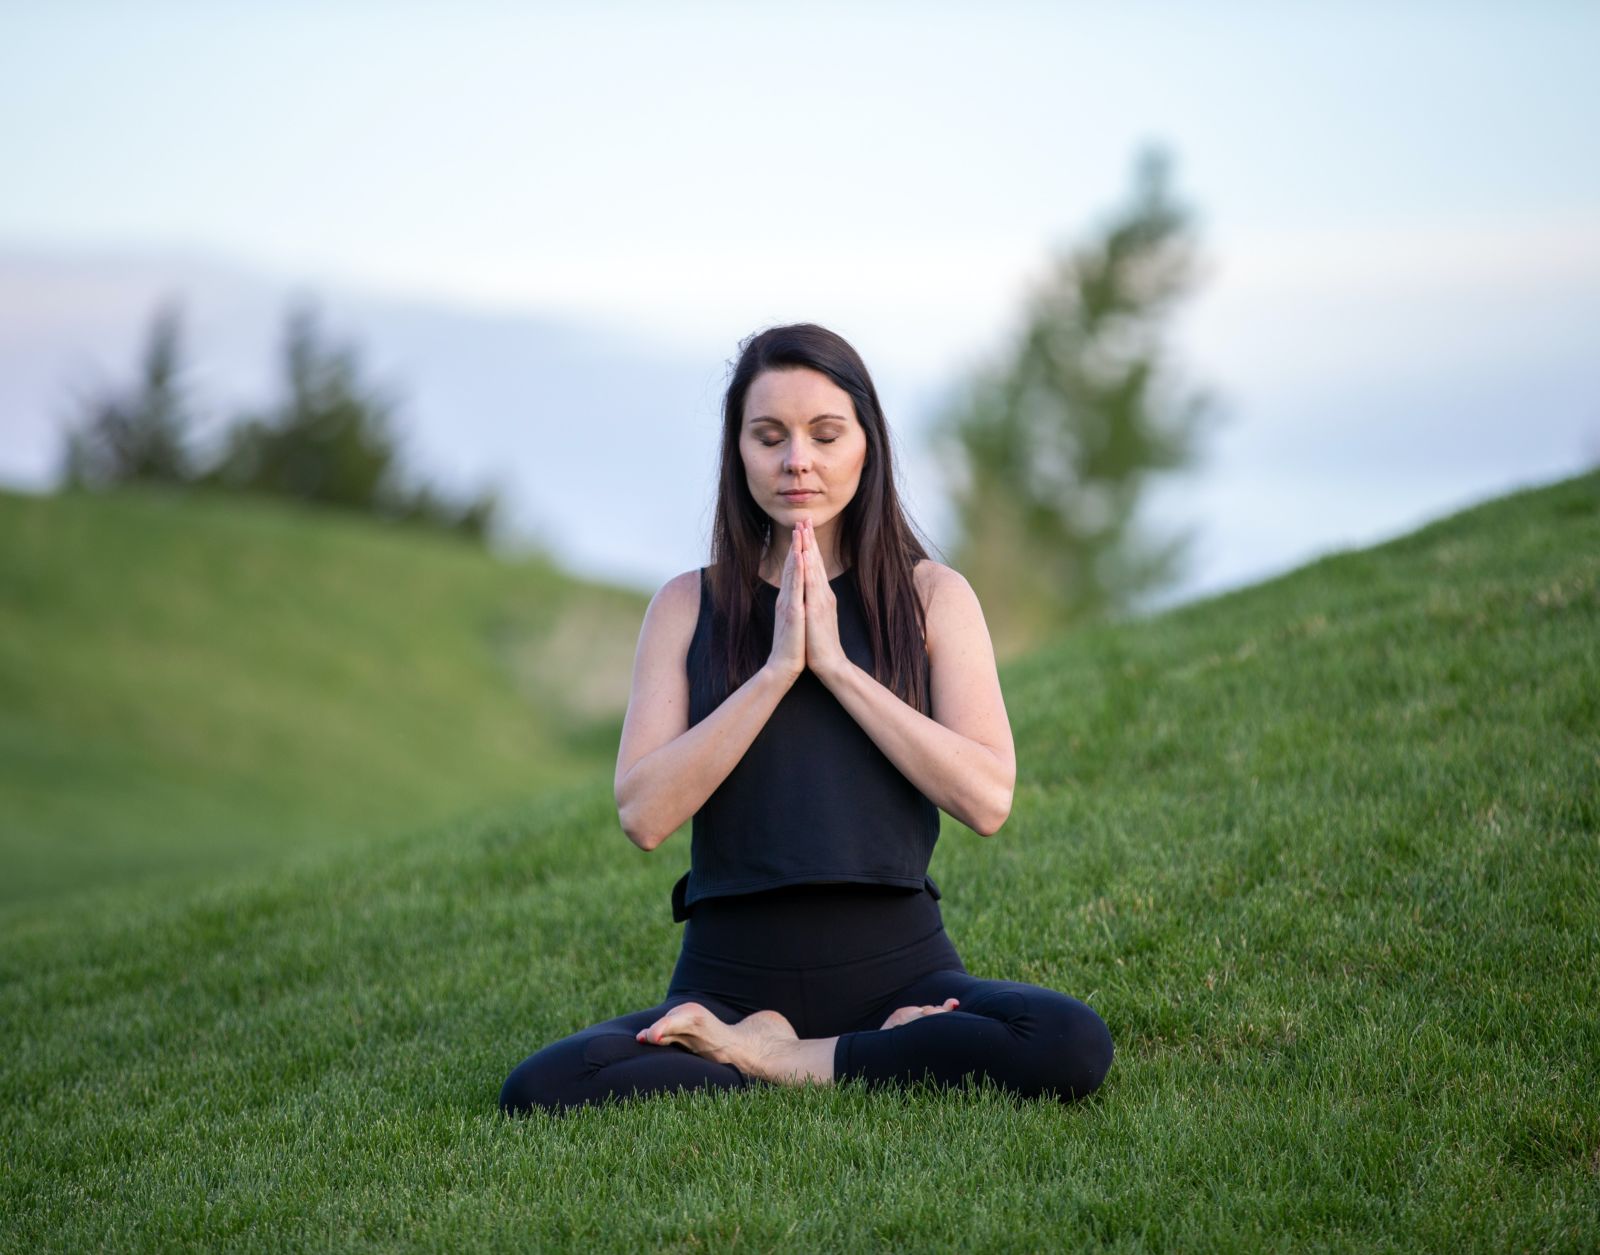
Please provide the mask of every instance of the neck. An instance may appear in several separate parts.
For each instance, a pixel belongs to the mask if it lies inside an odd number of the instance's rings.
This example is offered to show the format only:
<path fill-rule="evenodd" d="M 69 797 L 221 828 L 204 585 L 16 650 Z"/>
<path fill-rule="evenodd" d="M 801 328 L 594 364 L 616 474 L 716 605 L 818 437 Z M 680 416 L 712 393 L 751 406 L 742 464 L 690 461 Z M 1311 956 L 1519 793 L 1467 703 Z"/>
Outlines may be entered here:
<path fill-rule="evenodd" d="M 792 530 L 774 528 L 773 540 L 763 557 L 762 572 L 769 582 L 776 584 L 781 582 L 781 575 L 791 547 Z M 841 565 L 835 543 L 835 529 L 831 527 L 824 531 L 817 531 L 814 543 L 822 555 L 825 574 L 831 580 L 841 573 Z"/>

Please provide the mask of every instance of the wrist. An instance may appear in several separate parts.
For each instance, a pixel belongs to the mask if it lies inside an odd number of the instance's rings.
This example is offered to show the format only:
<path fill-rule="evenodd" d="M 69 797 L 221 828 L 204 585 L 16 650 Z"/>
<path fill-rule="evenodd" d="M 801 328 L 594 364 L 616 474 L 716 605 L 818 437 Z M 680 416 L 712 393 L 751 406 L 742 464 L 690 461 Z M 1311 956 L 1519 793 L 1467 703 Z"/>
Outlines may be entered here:
<path fill-rule="evenodd" d="M 824 685 L 831 687 L 838 681 L 844 678 L 855 665 L 849 657 L 841 656 L 829 662 L 813 665 L 813 670 Z"/>
<path fill-rule="evenodd" d="M 796 669 L 790 669 L 769 659 L 761 669 L 766 676 L 769 683 L 786 690 L 796 682 L 803 667 Z"/>

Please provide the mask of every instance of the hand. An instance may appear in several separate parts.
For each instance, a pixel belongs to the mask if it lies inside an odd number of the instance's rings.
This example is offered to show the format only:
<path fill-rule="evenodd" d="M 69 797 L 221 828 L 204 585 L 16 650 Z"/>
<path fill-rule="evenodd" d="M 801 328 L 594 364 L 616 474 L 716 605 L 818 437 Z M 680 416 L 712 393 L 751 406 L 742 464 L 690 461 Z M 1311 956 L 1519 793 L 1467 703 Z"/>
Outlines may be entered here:
<path fill-rule="evenodd" d="M 806 622 L 804 569 L 802 551 L 805 542 L 801 525 L 797 524 L 794 529 L 789 550 L 779 582 L 779 591 L 775 607 L 774 638 L 768 664 L 792 681 L 806 668 Z"/>
<path fill-rule="evenodd" d="M 881 1027 L 882 1030 L 890 1029 L 924 1016 L 951 1010 L 959 1005 L 959 1000 L 953 997 L 946 1000 L 943 1004 L 936 1006 L 911 1006 L 899 1008 L 891 1014 Z"/>
<path fill-rule="evenodd" d="M 837 611 L 837 598 L 829 584 L 820 548 L 815 542 L 810 519 L 802 519 L 798 527 L 804 539 L 802 562 L 804 574 L 805 663 L 820 679 L 849 662 L 839 638 Z"/>

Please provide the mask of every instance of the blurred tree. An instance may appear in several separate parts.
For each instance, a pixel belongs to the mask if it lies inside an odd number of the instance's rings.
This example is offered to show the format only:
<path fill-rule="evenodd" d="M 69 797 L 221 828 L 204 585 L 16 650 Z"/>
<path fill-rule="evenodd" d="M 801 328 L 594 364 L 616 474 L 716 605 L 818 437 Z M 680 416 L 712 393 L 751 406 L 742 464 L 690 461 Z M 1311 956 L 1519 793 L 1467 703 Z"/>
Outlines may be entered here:
<path fill-rule="evenodd" d="M 137 387 L 125 394 L 102 388 L 86 400 L 86 414 L 77 425 L 69 420 L 61 466 L 61 478 L 64 488 L 96 490 L 131 481 L 182 483 L 194 473 L 188 442 L 192 416 L 181 378 L 180 358 L 181 314 L 179 301 L 169 298 L 155 313 Z"/>
<path fill-rule="evenodd" d="M 1114 617 L 1177 576 L 1191 539 L 1186 534 L 1156 539 L 1135 525 L 1135 512 L 1149 476 L 1191 463 L 1214 408 L 1208 393 L 1182 390 L 1171 380 L 1161 341 L 1163 319 L 1194 282 L 1194 251 L 1186 212 L 1167 196 L 1169 158 L 1157 147 L 1137 157 L 1133 197 L 1090 242 L 1055 260 L 1050 274 L 1030 298 L 1020 334 L 999 362 L 974 372 L 933 426 L 934 450 L 953 482 L 959 534 L 952 556 L 983 602 L 998 652 L 1011 656 L 1063 627 Z"/>
<path fill-rule="evenodd" d="M 391 424 L 395 401 L 360 382 L 353 348 L 323 344 L 315 305 L 303 301 L 291 307 L 287 317 L 284 345 L 284 397 L 263 413 L 241 415 L 229 429 L 219 458 L 205 478 L 222 486 L 268 492 L 312 502 L 374 510 L 384 503 L 383 485 L 395 473 L 398 451 Z"/>
<path fill-rule="evenodd" d="M 460 531 L 481 540 L 486 537 L 499 503 L 491 491 L 457 507 L 424 484 L 409 488 L 402 481 L 398 444 L 392 422 L 397 403 L 392 395 L 363 383 L 353 347 L 324 344 L 314 303 L 302 300 L 289 308 L 284 345 L 285 388 L 282 400 L 264 413 L 242 415 L 227 432 L 217 462 L 201 477 L 203 482 L 227 488 L 264 492 Z"/>
<path fill-rule="evenodd" d="M 398 489 L 393 492 L 385 512 L 401 521 L 416 522 L 461 532 L 481 541 L 486 540 L 500 507 L 498 493 L 487 488 L 468 501 L 455 503 L 441 496 L 425 484 L 408 490 Z"/>

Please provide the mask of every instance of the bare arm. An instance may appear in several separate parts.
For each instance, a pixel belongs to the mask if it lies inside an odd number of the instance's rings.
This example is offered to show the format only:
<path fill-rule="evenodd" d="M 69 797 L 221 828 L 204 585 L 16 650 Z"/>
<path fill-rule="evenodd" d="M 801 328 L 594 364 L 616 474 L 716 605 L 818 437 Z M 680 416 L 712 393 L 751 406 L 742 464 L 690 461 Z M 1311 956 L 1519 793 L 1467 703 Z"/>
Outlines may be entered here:
<path fill-rule="evenodd" d="M 848 658 L 820 679 L 890 761 L 937 806 L 979 833 L 990 837 L 1002 826 L 1011 809 L 1016 774 L 1014 746 L 990 638 L 977 597 L 961 573 L 927 560 L 918 564 L 917 575 L 926 579 L 926 637 L 931 669 L 933 718 L 918 711 Z"/>
<path fill-rule="evenodd" d="M 645 851 L 653 850 L 694 815 L 735 767 L 796 678 L 769 662 L 691 729 L 688 725 L 687 651 L 699 611 L 699 572 L 686 572 L 665 584 L 647 608 L 636 653 L 630 699 L 621 736 L 614 788 L 622 828 L 631 841 Z"/>

